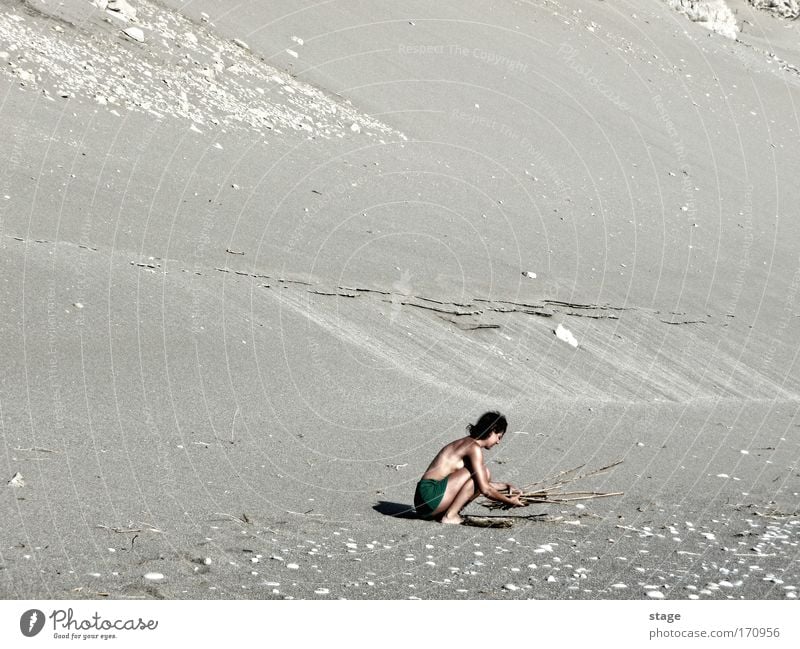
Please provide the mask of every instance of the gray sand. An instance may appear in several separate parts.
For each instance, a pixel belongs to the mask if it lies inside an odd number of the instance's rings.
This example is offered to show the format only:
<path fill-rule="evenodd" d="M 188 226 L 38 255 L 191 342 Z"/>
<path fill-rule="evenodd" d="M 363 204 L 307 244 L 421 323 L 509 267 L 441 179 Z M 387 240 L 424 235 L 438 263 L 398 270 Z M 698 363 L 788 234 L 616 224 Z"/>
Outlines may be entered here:
<path fill-rule="evenodd" d="M 798 370 L 800 255 L 798 122 L 800 26 L 731 2 L 744 29 L 737 42 L 712 33 L 659 3 L 503 2 L 310 3 L 192 2 L 185 12 L 136 1 L 136 24 L 78 0 L 52 6 L 0 0 L 0 334 L 3 344 L 0 368 L 0 596 L 7 598 L 623 598 L 780 599 L 797 597 L 800 530 L 800 374 Z M 585 462 L 588 469 L 624 459 L 617 469 L 580 485 L 625 496 L 516 510 L 511 529 L 452 528 L 408 517 L 415 483 L 437 450 L 489 407 L 504 410 L 512 426 L 502 444 L 487 455 L 493 476 L 522 486 Z M 559 324 L 575 335 L 577 349 L 553 335 Z M 121 34 L 131 24 L 143 28 L 144 44 Z M 473 502 L 467 514 L 502 516 Z"/>

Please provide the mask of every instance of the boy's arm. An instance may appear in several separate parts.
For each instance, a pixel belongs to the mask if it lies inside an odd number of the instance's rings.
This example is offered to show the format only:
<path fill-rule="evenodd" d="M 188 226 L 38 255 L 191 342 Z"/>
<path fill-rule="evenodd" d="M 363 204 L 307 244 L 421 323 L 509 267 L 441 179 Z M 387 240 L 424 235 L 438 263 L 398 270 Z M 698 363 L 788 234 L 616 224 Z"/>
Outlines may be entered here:
<path fill-rule="evenodd" d="M 512 506 L 523 506 L 517 497 L 510 497 L 503 494 L 497 486 L 505 483 L 491 483 L 486 478 L 485 468 L 481 451 L 479 447 L 475 446 L 468 451 L 467 457 L 472 469 L 472 473 L 476 481 L 480 493 L 490 499 Z M 510 485 L 505 484 L 504 488 L 508 488 Z"/>
<path fill-rule="evenodd" d="M 490 482 L 491 486 L 500 491 L 508 491 L 512 495 L 520 495 L 524 492 L 510 483 L 502 483 Z"/>

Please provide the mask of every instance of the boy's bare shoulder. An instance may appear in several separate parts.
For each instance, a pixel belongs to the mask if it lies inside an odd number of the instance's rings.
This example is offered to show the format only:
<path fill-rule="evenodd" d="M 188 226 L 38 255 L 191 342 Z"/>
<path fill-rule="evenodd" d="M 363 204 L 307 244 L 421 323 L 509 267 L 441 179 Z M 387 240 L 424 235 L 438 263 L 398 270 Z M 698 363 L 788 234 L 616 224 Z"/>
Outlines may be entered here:
<path fill-rule="evenodd" d="M 459 457 L 464 457 L 469 455 L 473 455 L 480 452 L 480 448 L 471 437 L 467 436 L 452 443 L 452 447 Z"/>

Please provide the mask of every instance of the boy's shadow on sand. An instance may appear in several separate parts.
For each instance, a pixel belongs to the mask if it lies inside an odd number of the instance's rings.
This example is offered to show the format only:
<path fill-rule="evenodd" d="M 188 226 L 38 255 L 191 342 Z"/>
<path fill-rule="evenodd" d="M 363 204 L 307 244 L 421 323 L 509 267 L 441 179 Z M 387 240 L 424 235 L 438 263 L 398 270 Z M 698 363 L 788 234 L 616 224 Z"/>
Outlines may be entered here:
<path fill-rule="evenodd" d="M 384 501 L 380 501 L 372 508 L 376 511 L 384 515 L 398 518 L 409 519 L 418 519 L 419 517 L 416 513 L 413 505 Z"/>

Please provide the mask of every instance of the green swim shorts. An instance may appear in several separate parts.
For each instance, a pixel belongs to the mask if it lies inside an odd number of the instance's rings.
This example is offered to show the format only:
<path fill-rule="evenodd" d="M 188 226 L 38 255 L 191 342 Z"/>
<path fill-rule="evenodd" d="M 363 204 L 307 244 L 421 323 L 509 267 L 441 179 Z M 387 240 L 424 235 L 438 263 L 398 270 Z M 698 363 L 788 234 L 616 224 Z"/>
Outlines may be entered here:
<path fill-rule="evenodd" d="M 441 480 L 423 479 L 418 482 L 415 493 L 414 502 L 416 513 L 423 518 L 427 519 L 431 519 L 434 512 L 441 502 L 447 488 L 448 476 Z"/>

